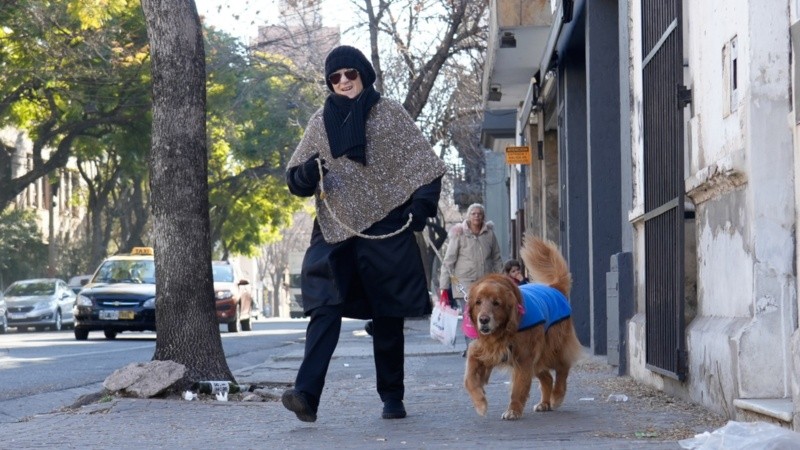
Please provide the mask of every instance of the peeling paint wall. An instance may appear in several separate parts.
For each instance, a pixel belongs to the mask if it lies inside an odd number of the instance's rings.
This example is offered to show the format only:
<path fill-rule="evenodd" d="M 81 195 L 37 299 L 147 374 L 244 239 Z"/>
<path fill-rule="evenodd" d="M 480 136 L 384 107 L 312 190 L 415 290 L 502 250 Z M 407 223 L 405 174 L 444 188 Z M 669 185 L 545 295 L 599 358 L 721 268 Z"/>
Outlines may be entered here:
<path fill-rule="evenodd" d="M 789 24 L 785 0 L 725 2 L 724 11 L 721 2 L 697 2 L 689 6 L 689 17 L 720 17 L 718 21 L 691 21 L 689 65 L 695 68 L 692 83 L 704 94 L 696 97 L 691 140 L 698 143 L 691 162 L 690 194 L 704 192 L 693 197 L 697 205 L 698 228 L 699 320 L 691 325 L 687 339 L 691 355 L 691 391 L 697 400 L 715 405 L 729 413 L 732 398 L 784 398 L 790 395 L 790 339 L 794 330 L 791 319 L 796 303 L 796 283 L 794 271 L 794 183 L 792 132 L 785 119 L 789 111 L 789 53 L 786 43 Z M 709 377 L 715 377 L 718 382 L 715 390 Z M 722 375 L 721 369 L 730 369 L 729 375 Z"/>
<path fill-rule="evenodd" d="M 749 317 L 752 296 L 753 276 L 753 263 L 752 252 L 749 248 L 750 237 L 746 207 L 746 190 L 740 189 L 718 199 L 706 202 L 697 206 L 697 215 L 698 233 L 697 240 L 698 274 L 698 314 L 702 316 Z"/>
<path fill-rule="evenodd" d="M 790 317 L 794 331 L 791 338 L 790 352 L 792 359 L 789 368 L 789 381 L 793 402 L 793 426 L 795 431 L 800 431 L 800 330 L 798 330 L 798 310 L 800 310 L 800 300 L 795 300 L 794 314 Z M 794 139 L 793 143 L 794 155 L 794 168 L 795 174 L 800 173 L 800 128 L 798 122 L 800 115 L 797 106 L 800 99 L 800 92 L 798 92 L 798 76 L 800 69 L 797 59 L 800 54 L 800 49 L 797 45 L 800 37 L 792 35 L 792 59 L 793 63 L 791 69 L 794 82 L 792 89 L 794 110 L 788 115 L 789 122 L 794 125 Z M 800 183 L 795 182 L 794 186 L 795 198 L 795 255 L 800 252 L 797 225 L 800 214 Z M 790 14 L 794 33 L 800 33 L 800 0 L 791 0 L 790 5 Z M 797 273 L 797 256 L 795 256 L 795 274 Z M 797 283 L 794 290 L 798 290 Z"/>
<path fill-rule="evenodd" d="M 728 96 L 723 92 L 725 83 L 723 76 L 723 47 L 735 37 L 738 37 L 738 53 L 741 57 L 746 54 L 748 43 L 742 36 L 747 27 L 747 2 L 742 0 L 726 1 L 684 2 L 684 23 L 688 31 L 687 54 L 692 77 L 689 81 L 694 94 L 692 108 L 694 112 L 691 127 L 692 131 L 697 133 L 696 139 L 698 148 L 693 149 L 690 165 L 690 173 L 696 172 L 720 159 L 730 152 L 742 148 L 747 130 L 743 121 L 745 104 L 725 118 L 724 111 L 724 104 Z M 738 64 L 739 80 L 746 80 L 747 64 L 740 60 Z M 715 20 L 698 20 L 712 16 Z"/>
<path fill-rule="evenodd" d="M 795 197 L 795 133 L 791 99 L 792 85 L 788 0 L 709 0 L 700 2 L 684 1 L 685 47 L 689 75 L 686 84 L 693 90 L 691 113 L 687 125 L 687 195 L 694 203 L 696 214 L 697 276 L 697 316 L 687 325 L 688 379 L 682 386 L 654 374 L 645 367 L 644 289 L 642 227 L 635 227 L 637 317 L 629 323 L 631 376 L 659 388 L 676 387 L 691 399 L 735 419 L 734 399 L 790 398 L 800 392 L 796 354 L 798 311 L 796 264 L 797 201 Z M 636 77 L 641 71 L 641 14 L 639 2 L 631 2 L 628 19 L 631 26 L 631 124 L 634 167 L 641 166 L 641 78 Z M 639 199 L 630 214 L 633 221 L 640 213 Z M 641 169 L 635 169 L 634 176 L 641 180 Z"/>
<path fill-rule="evenodd" d="M 688 12 L 690 27 L 689 64 L 693 69 L 694 107 L 695 115 L 691 121 L 693 152 L 687 189 L 696 204 L 698 224 L 698 289 L 699 317 L 688 328 L 687 342 L 690 353 L 690 388 L 693 398 L 730 414 L 733 398 L 784 398 L 790 395 L 790 341 L 794 328 L 792 314 L 796 307 L 796 283 L 794 269 L 794 163 L 792 131 L 786 120 L 790 105 L 788 94 L 790 86 L 787 3 L 781 0 L 741 1 L 729 2 L 691 2 Z M 715 21 L 690 20 L 697 17 L 718 17 Z"/>

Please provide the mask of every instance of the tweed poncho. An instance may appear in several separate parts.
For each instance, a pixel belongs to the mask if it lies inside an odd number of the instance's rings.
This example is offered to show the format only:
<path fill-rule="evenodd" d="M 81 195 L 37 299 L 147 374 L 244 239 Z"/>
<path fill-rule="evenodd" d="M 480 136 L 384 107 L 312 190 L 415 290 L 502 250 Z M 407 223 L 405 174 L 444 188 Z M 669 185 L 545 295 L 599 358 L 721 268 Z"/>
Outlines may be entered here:
<path fill-rule="evenodd" d="M 312 116 L 302 139 L 288 163 L 287 169 L 301 165 L 318 152 L 328 171 L 323 180 L 327 201 L 337 219 L 353 230 L 361 232 L 387 215 L 390 211 L 406 202 L 417 189 L 443 175 L 446 170 L 445 164 L 435 153 L 410 116 L 398 102 L 384 97 L 371 109 L 366 125 L 366 166 L 344 157 L 334 159 L 331 154 L 321 109 Z M 320 198 L 320 186 L 315 193 L 317 219 L 326 242 L 334 243 L 343 241 L 355 235 L 336 220 Z"/>

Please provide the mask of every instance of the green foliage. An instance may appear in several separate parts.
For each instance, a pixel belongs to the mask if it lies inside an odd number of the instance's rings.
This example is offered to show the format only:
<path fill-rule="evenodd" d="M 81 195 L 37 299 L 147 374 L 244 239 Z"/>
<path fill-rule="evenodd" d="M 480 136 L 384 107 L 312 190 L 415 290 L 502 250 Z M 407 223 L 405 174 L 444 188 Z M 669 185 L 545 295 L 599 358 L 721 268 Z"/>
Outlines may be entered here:
<path fill-rule="evenodd" d="M 302 200 L 289 194 L 283 176 L 287 161 L 302 136 L 302 125 L 317 105 L 307 85 L 281 70 L 288 62 L 276 56 L 262 55 L 256 59 L 249 58 L 235 39 L 219 31 L 207 30 L 206 52 L 207 56 L 207 121 L 209 156 L 209 175 L 212 234 L 224 253 L 254 255 L 261 245 L 280 239 L 279 231 L 291 223 L 292 214 L 302 206 Z"/>
<path fill-rule="evenodd" d="M 130 190 L 124 182 L 126 173 L 140 181 L 146 171 L 145 158 L 149 145 L 150 115 L 150 77 L 148 40 L 140 4 L 135 0 L 51 1 L 21 0 L 0 9 L 0 128 L 8 127 L 25 131 L 33 142 L 32 153 L 33 167 L 16 177 L 52 177 L 67 164 L 70 156 L 76 157 L 90 193 L 106 195 L 104 190 L 110 186 L 114 193 L 111 197 L 120 197 Z M 0 209 L 28 185 L 10 179 L 9 160 L 0 160 Z M 115 215 L 106 213 L 107 204 L 97 201 L 91 205 L 90 215 L 115 219 Z M 114 222 L 102 224 L 107 230 L 91 228 L 90 232 L 106 242 L 116 234 L 104 232 L 115 227 Z M 120 166 L 121 170 L 109 173 L 115 178 L 107 177 L 109 166 Z"/>
<path fill-rule="evenodd" d="M 44 276 L 47 265 L 47 246 L 42 242 L 43 238 L 37 227 L 34 212 L 10 209 L 4 212 L 0 212 L 0 287 L 4 287 L 15 280 Z"/>
<path fill-rule="evenodd" d="M 10 121 L 15 125 L 30 132 L 32 139 L 43 138 L 52 139 L 51 144 L 55 148 L 63 135 L 44 135 L 53 128 L 42 128 L 43 122 L 55 119 L 62 130 L 67 125 L 88 120 L 87 114 L 102 114 L 114 111 L 127 118 L 139 117 L 142 110 L 148 110 L 147 103 L 134 106 L 131 101 L 141 102 L 150 93 L 145 89 L 149 70 L 148 66 L 147 39 L 142 15 L 137 2 L 121 0 L 110 0 L 99 2 L 75 1 L 62 2 L 22 1 L 0 15 L 0 22 L 4 26 L 0 33 L 0 99 L 13 99 L 11 93 L 23 88 L 22 95 L 15 99 L 5 117 L 0 114 L 0 123 Z"/>
<path fill-rule="evenodd" d="M 114 240 L 120 245 L 139 241 L 142 227 L 122 225 L 127 212 L 145 210 L 146 195 L 137 195 L 133 184 L 147 184 L 146 156 L 149 149 L 151 120 L 149 44 L 140 3 L 136 0 L 71 0 L 55 2 L 39 0 L 22 0 L 0 9 L 0 112 L 0 128 L 9 127 L 24 130 L 33 141 L 33 169 L 17 176 L 54 177 L 70 156 L 75 158 L 87 187 L 86 194 L 90 227 L 87 242 L 93 242 L 98 254 Z M 2 177 L 11 173 L 4 160 L 0 160 L 0 205 L 4 205 L 27 186 Z M 90 244 L 59 242 L 59 255 L 63 252 L 74 254 L 74 246 Z M 82 268 L 71 262 L 64 266 L 69 270 Z M 45 165 L 48 157 L 59 162 Z M 92 257 L 102 259 L 102 253 Z"/>
<path fill-rule="evenodd" d="M 146 230 L 148 190 L 147 159 L 150 143 L 151 115 L 149 45 L 139 0 L 67 0 L 63 1 L 23 0 L 0 7 L 0 128 L 8 126 L 26 131 L 34 143 L 34 168 L 44 172 L 36 176 L 52 176 L 57 167 L 43 170 L 48 152 L 35 153 L 39 150 L 66 148 L 67 154 L 58 156 L 64 166 L 67 156 L 75 157 L 87 186 L 84 205 L 89 209 L 89 235 L 84 242 L 58 242 L 59 254 L 82 255 L 58 258 L 58 267 L 69 275 L 94 269 L 80 263 L 103 255 L 83 256 L 80 246 L 92 247 L 96 253 L 113 246 L 124 247 L 141 239 Z M 254 254 L 262 244 L 279 239 L 279 231 L 290 223 L 292 213 L 301 207 L 303 201 L 289 194 L 283 178 L 284 167 L 302 134 L 302 125 L 321 102 L 304 82 L 289 75 L 285 69 L 289 62 L 271 54 L 252 58 L 237 39 L 216 30 L 207 30 L 207 122 L 212 240 L 226 254 Z M 7 201 L 17 195 L 10 188 L 0 191 L 0 200 Z M 0 159 L 0 174 L 11 172 Z"/>
<path fill-rule="evenodd" d="M 82 238 L 72 240 L 61 238 L 56 238 L 56 247 L 58 250 L 55 255 L 54 267 L 56 275 L 67 281 L 73 276 L 84 274 L 92 274 L 97 268 L 97 264 L 91 263 L 90 247 L 88 242 Z"/>
<path fill-rule="evenodd" d="M 99 28 L 116 16 L 122 14 L 131 6 L 138 6 L 138 1 L 128 0 L 97 0 L 93 1 L 78 1 L 68 3 L 67 8 L 68 12 L 76 18 L 81 23 L 81 29 L 95 29 Z"/>

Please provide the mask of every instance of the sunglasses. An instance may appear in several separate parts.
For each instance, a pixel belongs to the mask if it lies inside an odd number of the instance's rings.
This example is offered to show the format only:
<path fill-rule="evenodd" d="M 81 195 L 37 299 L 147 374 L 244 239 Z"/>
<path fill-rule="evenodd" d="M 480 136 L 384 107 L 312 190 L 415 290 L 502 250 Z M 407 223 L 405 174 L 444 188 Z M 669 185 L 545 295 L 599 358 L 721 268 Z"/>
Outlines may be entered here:
<path fill-rule="evenodd" d="M 337 72 L 330 75 L 327 79 L 334 85 L 338 84 L 341 80 L 343 74 L 349 80 L 353 81 L 357 79 L 359 75 L 358 71 L 355 69 L 348 69 L 343 72 Z"/>

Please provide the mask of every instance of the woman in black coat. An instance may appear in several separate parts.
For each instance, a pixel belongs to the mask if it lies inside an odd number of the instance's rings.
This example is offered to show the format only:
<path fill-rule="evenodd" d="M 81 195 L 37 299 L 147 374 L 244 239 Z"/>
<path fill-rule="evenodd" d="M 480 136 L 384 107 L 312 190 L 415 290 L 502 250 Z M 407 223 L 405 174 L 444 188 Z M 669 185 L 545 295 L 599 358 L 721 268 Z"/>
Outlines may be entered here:
<path fill-rule="evenodd" d="M 414 122 L 399 103 L 382 97 L 374 88 L 375 72 L 366 57 L 354 47 L 340 46 L 331 51 L 325 60 L 326 82 L 331 92 L 323 107 L 312 116 L 301 141 L 288 164 L 287 183 L 291 193 L 300 196 L 315 196 L 316 214 L 310 244 L 304 257 L 301 275 L 301 287 L 304 312 L 310 319 L 306 334 L 305 355 L 297 375 L 294 388 L 283 393 L 282 403 L 302 421 L 315 422 L 329 362 L 338 342 L 343 317 L 373 320 L 373 345 L 378 393 L 383 403 L 382 417 L 386 419 L 405 418 L 403 318 L 429 315 L 431 307 L 422 260 L 413 232 L 422 230 L 436 212 L 445 165 L 435 154 Z"/>

